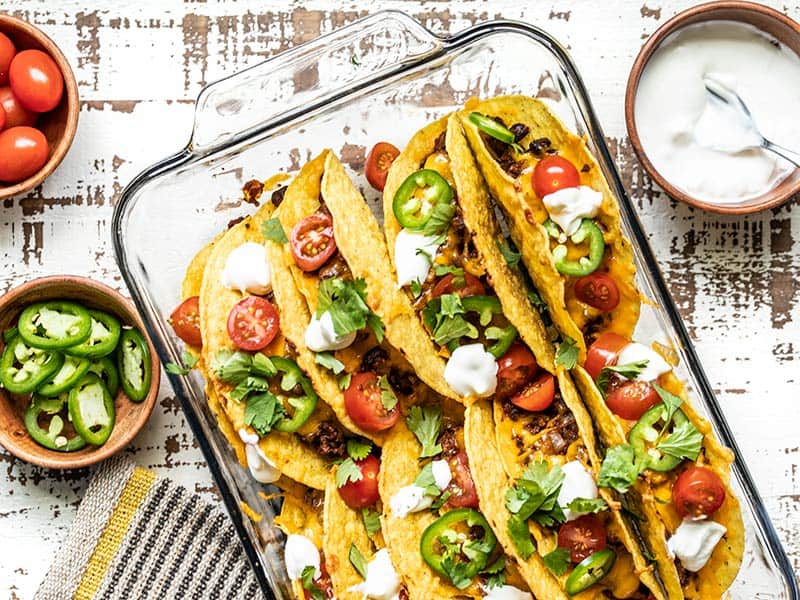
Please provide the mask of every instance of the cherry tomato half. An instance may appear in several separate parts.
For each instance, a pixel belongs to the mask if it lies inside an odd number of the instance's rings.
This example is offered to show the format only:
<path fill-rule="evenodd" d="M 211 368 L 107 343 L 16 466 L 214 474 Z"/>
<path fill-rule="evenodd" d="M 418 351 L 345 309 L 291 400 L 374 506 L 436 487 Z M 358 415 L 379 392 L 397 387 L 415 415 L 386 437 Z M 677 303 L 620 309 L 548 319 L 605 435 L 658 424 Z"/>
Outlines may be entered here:
<path fill-rule="evenodd" d="M 538 368 L 535 358 L 530 350 L 520 342 L 514 342 L 507 352 L 498 360 L 497 387 L 495 395 L 500 399 L 510 397 L 523 387 L 535 374 Z"/>
<path fill-rule="evenodd" d="M 511 402 L 515 405 L 525 410 L 536 412 L 546 410 L 552 403 L 555 396 L 555 379 L 553 375 L 545 371 L 538 375 L 535 379 L 527 383 L 524 387 L 511 397 Z"/>
<path fill-rule="evenodd" d="M 249 296 L 236 304 L 231 311 L 227 323 L 227 328 L 229 335 L 236 346 L 242 350 L 251 351 L 257 351 L 266 347 L 276 336 L 279 330 L 279 319 L 277 311 L 267 299 L 256 296 Z"/>
<path fill-rule="evenodd" d="M 387 411 L 382 401 L 379 377 L 373 372 L 361 372 L 352 376 L 350 384 L 344 393 L 344 399 L 346 411 L 355 424 L 366 431 L 373 432 L 383 431 L 392 427 L 400 418 L 399 404 Z"/>
<path fill-rule="evenodd" d="M 6 129 L 0 132 L 0 181 L 12 183 L 21 181 L 36 173 L 46 163 L 49 152 L 48 142 L 42 132 L 34 128 L 21 126 Z"/>
<path fill-rule="evenodd" d="M 578 171 L 570 161 L 558 155 L 552 155 L 544 158 L 536 164 L 533 173 L 533 186 L 535 192 L 539 198 L 543 198 L 547 195 L 566 188 L 578 187 L 580 184 L 580 179 Z"/>
<path fill-rule="evenodd" d="M 726 495 L 725 489 L 721 480 L 715 472 L 705 467 L 697 466 L 690 466 L 677 477 L 672 490 L 672 500 L 676 511 L 681 518 L 688 517 L 696 518 L 703 517 L 709 517 L 721 507 L 724 502 Z"/>
<path fill-rule="evenodd" d="M 320 564 L 320 576 L 312 581 L 322 594 L 322 597 L 326 600 L 333 600 L 334 596 L 334 593 L 330 576 L 327 570 L 324 560 Z M 304 600 L 314 600 L 314 597 L 311 591 L 304 589 Z"/>
<path fill-rule="evenodd" d="M 613 279 L 608 274 L 596 272 L 578 279 L 574 285 L 574 292 L 577 299 L 599 310 L 606 312 L 612 311 L 618 306 L 620 298 L 619 290 Z"/>
<path fill-rule="evenodd" d="M 570 558 L 573 563 L 579 563 L 596 552 L 607 547 L 606 530 L 600 518 L 593 514 L 588 514 L 562 524 L 558 533 L 558 547 L 568 549 L 570 553 Z"/>
<path fill-rule="evenodd" d="M 9 76 L 9 67 L 16 53 L 16 49 L 12 41 L 4 34 L 0 32 L 0 86 L 4 86 L 8 85 Z"/>
<path fill-rule="evenodd" d="M 25 109 L 14 95 L 10 87 L 5 87 L 0 87 L 0 103 L 6 114 L 6 128 L 10 128 L 18 126 L 34 126 L 39 114 Z"/>
<path fill-rule="evenodd" d="M 170 317 L 170 322 L 178 337 L 191 346 L 199 347 L 202 346 L 202 341 L 200 329 L 199 306 L 199 296 L 192 296 L 183 301 L 173 312 Z"/>
<path fill-rule="evenodd" d="M 622 336 L 612 332 L 607 332 L 598 337 L 588 350 L 584 368 L 592 378 L 596 380 L 600 373 L 603 367 L 615 364 L 618 354 L 630 341 Z"/>
<path fill-rule="evenodd" d="M 606 402 L 612 412 L 625 419 L 636 421 L 650 408 L 660 402 L 660 398 L 652 385 L 644 381 L 627 381 L 613 388 L 608 394 Z"/>
<path fill-rule="evenodd" d="M 337 247 L 334 237 L 332 219 L 330 215 L 325 213 L 316 213 L 299 221 L 291 231 L 291 248 L 293 258 L 298 267 L 304 271 L 309 272 L 319 269 L 333 254 Z"/>
<path fill-rule="evenodd" d="M 468 458 L 465 452 L 460 451 L 448 460 L 453 479 L 447 489 L 451 493 L 445 505 L 449 508 L 478 508 L 478 498 L 473 479 L 470 471 Z"/>
<path fill-rule="evenodd" d="M 366 159 L 365 174 L 368 181 L 372 187 L 379 191 L 383 191 L 386 182 L 388 171 L 394 161 L 400 152 L 395 146 L 387 142 L 378 142 L 370 151 Z"/>
<path fill-rule="evenodd" d="M 456 277 L 452 274 L 448 274 L 442 277 L 435 285 L 432 292 L 432 297 L 434 298 L 455 292 L 458 296 L 462 298 L 470 296 L 485 295 L 486 291 L 484 286 L 480 279 L 468 273 L 464 273 L 463 280 L 460 282 L 464 284 L 459 287 L 453 284 Z"/>
<path fill-rule="evenodd" d="M 9 79 L 12 90 L 23 106 L 29 110 L 41 113 L 53 110 L 60 102 L 64 88 L 63 76 L 57 64 L 47 53 L 40 50 L 31 49 L 18 52 L 12 60 L 9 71 Z"/>
<path fill-rule="evenodd" d="M 345 503 L 351 508 L 356 509 L 365 508 L 373 505 L 379 500 L 378 483 L 378 475 L 380 468 L 380 460 L 372 455 L 368 455 L 365 459 L 356 462 L 362 476 L 361 480 L 355 481 L 349 481 L 343 486 L 338 488 L 340 494 Z"/>

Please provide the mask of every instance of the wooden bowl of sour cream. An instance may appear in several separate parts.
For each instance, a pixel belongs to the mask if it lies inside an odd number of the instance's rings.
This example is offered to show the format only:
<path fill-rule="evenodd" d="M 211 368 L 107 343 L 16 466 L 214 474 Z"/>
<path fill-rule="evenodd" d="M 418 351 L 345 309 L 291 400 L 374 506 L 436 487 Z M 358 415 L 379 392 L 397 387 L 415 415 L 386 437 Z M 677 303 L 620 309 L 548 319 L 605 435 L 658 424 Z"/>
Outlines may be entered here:
<path fill-rule="evenodd" d="M 701 209 L 724 214 L 746 214 L 778 206 L 800 192 L 800 170 L 773 158 L 763 150 L 723 153 L 700 146 L 693 136 L 693 128 L 699 121 L 698 110 L 706 125 L 710 117 L 699 104 L 704 101 L 703 73 L 723 79 L 740 94 L 748 105 L 762 134 L 777 143 L 800 151 L 800 121 L 793 98 L 800 97 L 800 25 L 780 12 L 756 3 L 741 1 L 717 1 L 693 7 L 678 14 L 662 25 L 645 43 L 635 61 L 628 80 L 625 101 L 626 125 L 631 142 L 639 160 L 652 179 L 671 197 Z M 735 53 L 737 64 L 725 58 Z"/>

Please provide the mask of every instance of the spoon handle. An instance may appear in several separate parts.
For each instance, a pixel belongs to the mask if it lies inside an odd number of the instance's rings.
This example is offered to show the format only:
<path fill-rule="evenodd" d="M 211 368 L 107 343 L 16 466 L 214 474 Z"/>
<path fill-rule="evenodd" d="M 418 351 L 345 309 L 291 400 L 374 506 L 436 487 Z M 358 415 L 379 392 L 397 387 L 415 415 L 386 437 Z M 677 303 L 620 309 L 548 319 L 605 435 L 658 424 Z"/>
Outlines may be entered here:
<path fill-rule="evenodd" d="M 792 163 L 796 166 L 800 167 L 800 153 L 789 150 L 765 139 L 762 145 L 762 147 L 782 157 Z"/>

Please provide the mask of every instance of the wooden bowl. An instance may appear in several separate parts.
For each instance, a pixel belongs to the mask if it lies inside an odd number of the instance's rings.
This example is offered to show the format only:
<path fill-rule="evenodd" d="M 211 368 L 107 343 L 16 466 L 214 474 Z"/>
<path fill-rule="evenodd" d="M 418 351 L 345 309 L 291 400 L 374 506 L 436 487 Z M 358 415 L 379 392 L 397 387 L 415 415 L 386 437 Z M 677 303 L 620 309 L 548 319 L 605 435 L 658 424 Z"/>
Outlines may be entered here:
<path fill-rule="evenodd" d="M 49 144 L 49 157 L 43 167 L 36 173 L 24 180 L 16 183 L 0 182 L 0 200 L 26 192 L 43 182 L 57 167 L 62 161 L 72 143 L 77 127 L 80 108 L 79 103 L 77 82 L 68 61 L 53 41 L 40 30 L 27 22 L 8 15 L 0 14 L 0 31 L 10 38 L 18 51 L 29 49 L 37 49 L 48 53 L 58 65 L 64 80 L 65 90 L 59 105 L 52 111 L 40 114 L 35 127 L 43 132 Z"/>
<path fill-rule="evenodd" d="M 136 403 L 129 400 L 121 389 L 115 399 L 116 421 L 110 437 L 101 447 L 87 446 L 76 452 L 58 452 L 43 447 L 33 440 L 27 432 L 23 420 L 23 416 L 28 403 L 28 396 L 13 395 L 0 388 L 0 445 L 19 458 L 31 463 L 52 469 L 69 469 L 85 467 L 101 461 L 120 451 L 129 444 L 146 423 L 157 400 L 160 378 L 160 364 L 155 350 L 133 305 L 116 291 L 104 285 L 86 278 L 75 276 L 55 276 L 36 279 L 15 288 L 0 298 L 0 330 L 5 330 L 15 323 L 21 311 L 33 302 L 61 299 L 74 300 L 88 307 L 102 310 L 117 316 L 123 324 L 136 327 L 146 338 L 150 349 L 152 373 L 151 387 L 147 396 L 142 402 Z"/>
<path fill-rule="evenodd" d="M 635 118 L 635 100 L 640 78 L 650 58 L 668 36 L 686 26 L 703 22 L 724 20 L 741 22 L 756 27 L 800 55 L 800 24 L 774 9 L 752 2 L 722 0 L 699 5 L 681 12 L 662 25 L 645 43 L 635 61 L 628 79 L 625 100 L 625 115 L 627 130 L 634 150 L 639 160 L 652 179 L 673 198 L 701 209 L 723 214 L 748 214 L 781 205 L 800 191 L 800 169 L 795 169 L 793 173 L 771 190 L 742 204 L 724 205 L 711 203 L 694 197 L 673 185 L 658 172 L 644 150 L 637 129 Z"/>

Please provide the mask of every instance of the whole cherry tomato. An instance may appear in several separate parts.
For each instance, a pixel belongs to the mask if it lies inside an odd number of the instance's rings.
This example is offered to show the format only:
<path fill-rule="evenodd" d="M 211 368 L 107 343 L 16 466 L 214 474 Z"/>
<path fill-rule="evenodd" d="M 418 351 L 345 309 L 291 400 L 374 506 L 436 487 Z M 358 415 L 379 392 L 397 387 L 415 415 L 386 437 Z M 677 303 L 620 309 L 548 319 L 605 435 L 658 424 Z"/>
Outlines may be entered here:
<path fill-rule="evenodd" d="M 605 312 L 609 312 L 613 310 L 618 306 L 620 298 L 618 287 L 612 278 L 608 274 L 595 272 L 589 275 L 577 279 L 574 285 L 574 292 L 577 299 L 597 309 Z"/>
<path fill-rule="evenodd" d="M 580 185 L 580 179 L 578 171 L 570 161 L 558 155 L 552 155 L 544 158 L 536 164 L 533 173 L 533 188 L 539 199 L 562 189 L 577 187 Z"/>
<path fill-rule="evenodd" d="M 227 328 L 229 335 L 236 346 L 242 350 L 251 351 L 257 351 L 266 347 L 276 336 L 279 330 L 279 318 L 276 309 L 267 299 L 256 296 L 249 296 L 236 304 L 230 312 L 227 323 Z"/>
<path fill-rule="evenodd" d="M 689 467 L 678 476 L 673 486 L 672 493 L 673 504 L 677 513 L 681 518 L 688 517 L 694 518 L 709 517 L 721 507 L 724 502 L 726 495 L 725 489 L 721 480 L 715 472 L 708 468 L 694 465 Z"/>
<path fill-rule="evenodd" d="M 596 380 L 600 373 L 603 367 L 615 364 L 617 359 L 618 353 L 631 341 L 622 336 L 612 332 L 607 332 L 598 337 L 588 350 L 584 368 L 592 378 Z"/>
<path fill-rule="evenodd" d="M 654 387 L 650 383 L 643 381 L 627 381 L 610 389 L 606 399 L 606 402 L 612 412 L 627 420 L 636 421 L 650 408 L 660 402 L 660 398 Z"/>
<path fill-rule="evenodd" d="M 4 34 L 0 32 L 0 86 L 4 86 L 8 85 L 8 75 L 11 62 L 16 53 L 16 49 L 12 41 Z"/>
<path fill-rule="evenodd" d="M 35 128 L 19 126 L 5 129 L 0 134 L 0 181 L 12 183 L 26 179 L 40 170 L 47 160 L 49 152 L 48 143 L 43 133 Z"/>
<path fill-rule="evenodd" d="M 394 161 L 400 152 L 395 146 L 387 142 L 378 142 L 370 151 L 366 159 L 365 174 L 368 181 L 372 187 L 379 191 L 383 191 L 385 186 L 388 171 Z"/>
<path fill-rule="evenodd" d="M 478 498 L 473 479 L 470 471 L 468 458 L 465 452 L 460 451 L 449 459 L 448 462 L 452 475 L 452 480 L 447 490 L 451 493 L 446 503 L 449 508 L 464 508 L 469 507 L 474 508 L 478 508 Z"/>
<path fill-rule="evenodd" d="M 535 358 L 530 350 L 520 342 L 514 342 L 506 353 L 498 360 L 497 387 L 495 394 L 499 399 L 509 398 L 519 390 L 534 376 L 538 369 Z"/>
<path fill-rule="evenodd" d="M 480 279 L 468 273 L 464 273 L 463 278 L 459 277 L 460 281 L 456 281 L 456 276 L 450 273 L 442 277 L 435 285 L 432 292 L 432 297 L 434 298 L 455 292 L 458 296 L 463 298 L 469 296 L 484 295 L 486 292 L 483 284 Z"/>
<path fill-rule="evenodd" d="M 13 93 L 10 87 L 0 87 L 0 103 L 6 114 L 6 128 L 10 128 L 18 126 L 34 126 L 38 117 L 38 113 L 30 111 L 23 107 Z"/>
<path fill-rule="evenodd" d="M 186 299 L 175 309 L 171 315 L 170 320 L 172 326 L 179 338 L 191 346 L 199 347 L 202 346 L 202 341 L 200 329 L 199 304 L 199 296 L 194 296 Z"/>
<path fill-rule="evenodd" d="M 332 217 L 326 213 L 318 212 L 299 221 L 293 228 L 290 235 L 292 256 L 298 267 L 304 271 L 309 272 L 319 269 L 333 255 L 337 247 L 334 237 Z"/>
<path fill-rule="evenodd" d="M 555 379 L 553 375 L 548 372 L 544 371 L 531 381 L 526 384 L 515 394 L 511 398 L 511 402 L 515 405 L 527 411 L 537 412 L 546 410 L 553 402 L 555 395 Z"/>
<path fill-rule="evenodd" d="M 400 418 L 399 404 L 395 405 L 391 410 L 387 410 L 382 399 L 382 392 L 378 375 L 371 372 L 361 372 L 352 376 L 350 383 L 344 394 L 345 409 L 355 424 L 366 431 L 373 432 L 383 431 L 392 427 Z"/>
<path fill-rule="evenodd" d="M 373 455 L 369 455 L 364 459 L 360 461 L 356 461 L 356 465 L 361 473 L 361 479 L 357 481 L 350 480 L 344 485 L 338 488 L 340 494 L 344 502 L 351 508 L 356 509 L 365 508 L 373 505 L 379 500 L 378 481 L 378 476 L 380 468 L 380 460 Z"/>
<path fill-rule="evenodd" d="M 40 50 L 31 49 L 22 51 L 16 54 L 11 63 L 9 71 L 9 79 L 12 90 L 22 105 L 27 109 L 39 113 L 51 111 L 59 104 L 64 90 L 64 82 L 60 69 L 53 59 L 46 53 Z"/>
<path fill-rule="evenodd" d="M 606 530 L 601 520 L 595 514 L 588 514 L 562 524 L 558 533 L 558 547 L 568 549 L 570 553 L 570 558 L 573 563 L 579 563 L 596 552 L 605 548 L 607 544 Z"/>

